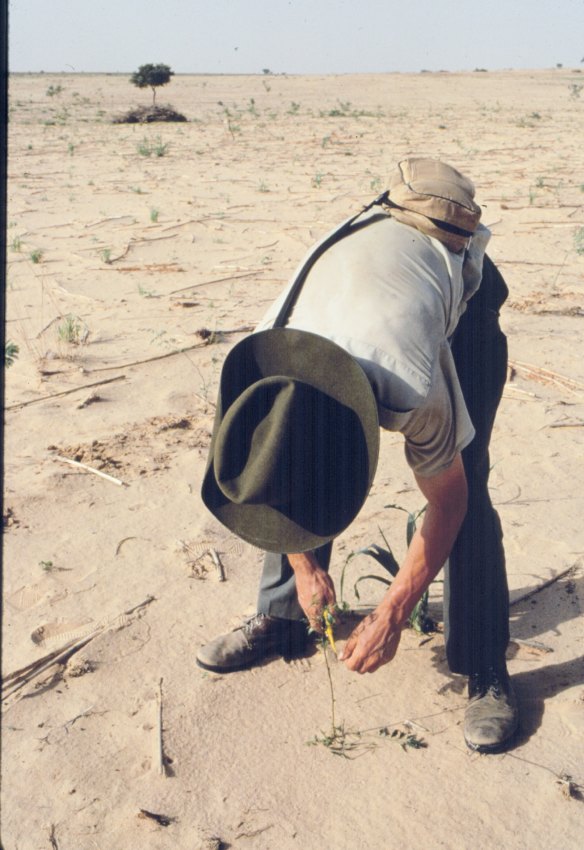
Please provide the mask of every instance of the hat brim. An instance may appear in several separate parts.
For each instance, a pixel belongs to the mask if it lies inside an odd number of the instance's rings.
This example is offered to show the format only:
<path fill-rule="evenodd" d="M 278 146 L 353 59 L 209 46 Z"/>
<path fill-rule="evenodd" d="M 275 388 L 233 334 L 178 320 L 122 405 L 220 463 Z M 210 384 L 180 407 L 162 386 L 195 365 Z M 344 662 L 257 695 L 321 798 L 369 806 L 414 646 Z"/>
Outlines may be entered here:
<path fill-rule="evenodd" d="M 217 519 L 240 538 L 266 551 L 282 553 L 299 553 L 319 547 L 337 536 L 349 525 L 363 505 L 373 481 L 379 452 L 379 425 L 376 401 L 370 384 L 361 366 L 341 347 L 319 335 L 288 328 L 276 328 L 254 334 L 239 342 L 227 356 L 221 374 L 214 427 L 202 489 L 203 502 Z M 230 501 L 217 484 L 214 471 L 214 456 L 216 436 L 226 412 L 245 389 L 256 382 L 274 376 L 284 376 L 305 382 L 354 413 L 362 431 L 360 453 L 368 469 L 360 471 L 357 496 L 351 500 L 351 513 L 343 512 L 337 517 L 329 517 L 325 523 L 312 523 L 305 510 L 291 515 L 267 504 L 241 504 Z"/>

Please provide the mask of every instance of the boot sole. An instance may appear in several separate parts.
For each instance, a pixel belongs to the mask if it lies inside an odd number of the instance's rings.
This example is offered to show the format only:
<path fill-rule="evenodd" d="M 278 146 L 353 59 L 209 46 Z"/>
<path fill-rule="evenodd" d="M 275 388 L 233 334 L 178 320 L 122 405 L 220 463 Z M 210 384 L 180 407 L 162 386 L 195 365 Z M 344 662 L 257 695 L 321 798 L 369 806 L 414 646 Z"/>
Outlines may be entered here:
<path fill-rule="evenodd" d="M 255 665 L 258 665 L 264 661 L 279 654 L 275 650 L 273 653 L 264 655 L 253 659 L 247 662 L 241 664 L 230 666 L 223 666 L 207 664 L 201 661 L 197 658 L 195 659 L 197 666 L 207 671 L 218 673 L 226 673 L 242 671 L 249 669 Z"/>

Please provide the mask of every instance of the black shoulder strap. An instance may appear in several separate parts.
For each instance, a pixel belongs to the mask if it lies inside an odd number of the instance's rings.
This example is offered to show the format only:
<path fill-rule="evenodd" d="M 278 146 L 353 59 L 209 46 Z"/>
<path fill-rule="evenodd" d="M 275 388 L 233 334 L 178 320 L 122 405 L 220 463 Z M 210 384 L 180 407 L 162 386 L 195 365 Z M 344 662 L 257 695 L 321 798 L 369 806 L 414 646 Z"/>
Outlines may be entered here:
<path fill-rule="evenodd" d="M 390 192 L 386 191 L 345 222 L 331 234 L 321 242 L 307 258 L 305 263 L 298 273 L 274 322 L 273 327 L 283 327 L 294 305 L 309 271 L 320 256 L 334 244 L 349 234 L 356 219 L 376 205 L 387 204 Z"/>

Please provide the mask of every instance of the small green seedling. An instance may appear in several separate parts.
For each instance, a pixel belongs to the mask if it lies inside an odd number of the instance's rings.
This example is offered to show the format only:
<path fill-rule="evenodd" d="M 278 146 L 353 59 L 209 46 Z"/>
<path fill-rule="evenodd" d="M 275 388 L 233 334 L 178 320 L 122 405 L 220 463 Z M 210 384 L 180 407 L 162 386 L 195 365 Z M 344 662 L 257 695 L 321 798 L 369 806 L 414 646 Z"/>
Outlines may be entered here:
<path fill-rule="evenodd" d="M 75 316 L 69 313 L 57 327 L 58 338 L 62 341 L 70 344 L 77 345 L 81 344 L 81 339 L 82 325 L 80 320 Z"/>
<path fill-rule="evenodd" d="M 153 155 L 159 158 L 165 156 L 168 151 L 168 144 L 162 142 L 161 138 L 157 137 L 153 142 L 146 138 L 145 137 L 137 147 L 137 152 L 142 156 L 149 157 Z"/>
<path fill-rule="evenodd" d="M 39 264 L 43 257 L 43 251 L 40 249 L 35 249 L 29 253 L 29 258 L 33 264 Z"/>
<path fill-rule="evenodd" d="M 377 745 L 375 738 L 382 737 L 394 742 L 399 743 L 404 750 L 425 748 L 427 744 L 421 738 L 409 731 L 405 731 L 397 727 L 379 727 L 375 729 L 361 730 L 346 730 L 344 722 L 337 723 L 335 708 L 336 704 L 332 673 L 327 651 L 329 646 L 336 656 L 336 648 L 333 630 L 343 612 L 342 606 L 325 606 L 322 615 L 322 630 L 319 638 L 325 661 L 330 692 L 331 704 L 331 723 L 329 732 L 314 736 L 307 744 L 314 746 L 319 745 L 325 746 L 332 754 L 348 759 L 353 758 L 365 751 L 374 749 Z"/>
<path fill-rule="evenodd" d="M 18 345 L 12 342 L 7 341 L 5 345 L 5 368 L 11 367 L 17 358 L 19 353 L 19 349 Z"/>

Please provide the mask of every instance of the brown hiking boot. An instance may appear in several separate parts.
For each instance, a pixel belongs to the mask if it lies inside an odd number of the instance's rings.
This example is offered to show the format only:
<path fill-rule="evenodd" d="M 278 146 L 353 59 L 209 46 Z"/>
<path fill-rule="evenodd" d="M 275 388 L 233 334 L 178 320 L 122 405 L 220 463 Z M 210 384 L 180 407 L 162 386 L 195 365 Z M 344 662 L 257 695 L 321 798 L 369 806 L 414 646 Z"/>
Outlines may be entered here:
<path fill-rule="evenodd" d="M 469 703 L 465 713 L 464 730 L 465 740 L 470 749 L 483 753 L 495 753 L 503 750 L 510 744 L 518 726 L 518 710 L 514 692 L 506 667 L 500 668 L 491 667 L 480 673 L 474 673 L 469 676 Z"/>
<path fill-rule="evenodd" d="M 309 641 L 308 629 L 305 623 L 273 617 L 262 614 L 257 614 L 244 622 L 241 626 L 226 634 L 218 637 L 199 649 L 196 658 L 197 664 L 204 669 L 221 673 L 231 672 L 248 668 L 270 656 L 278 654 L 287 657 L 294 657 L 301 654 L 305 651 Z"/>

